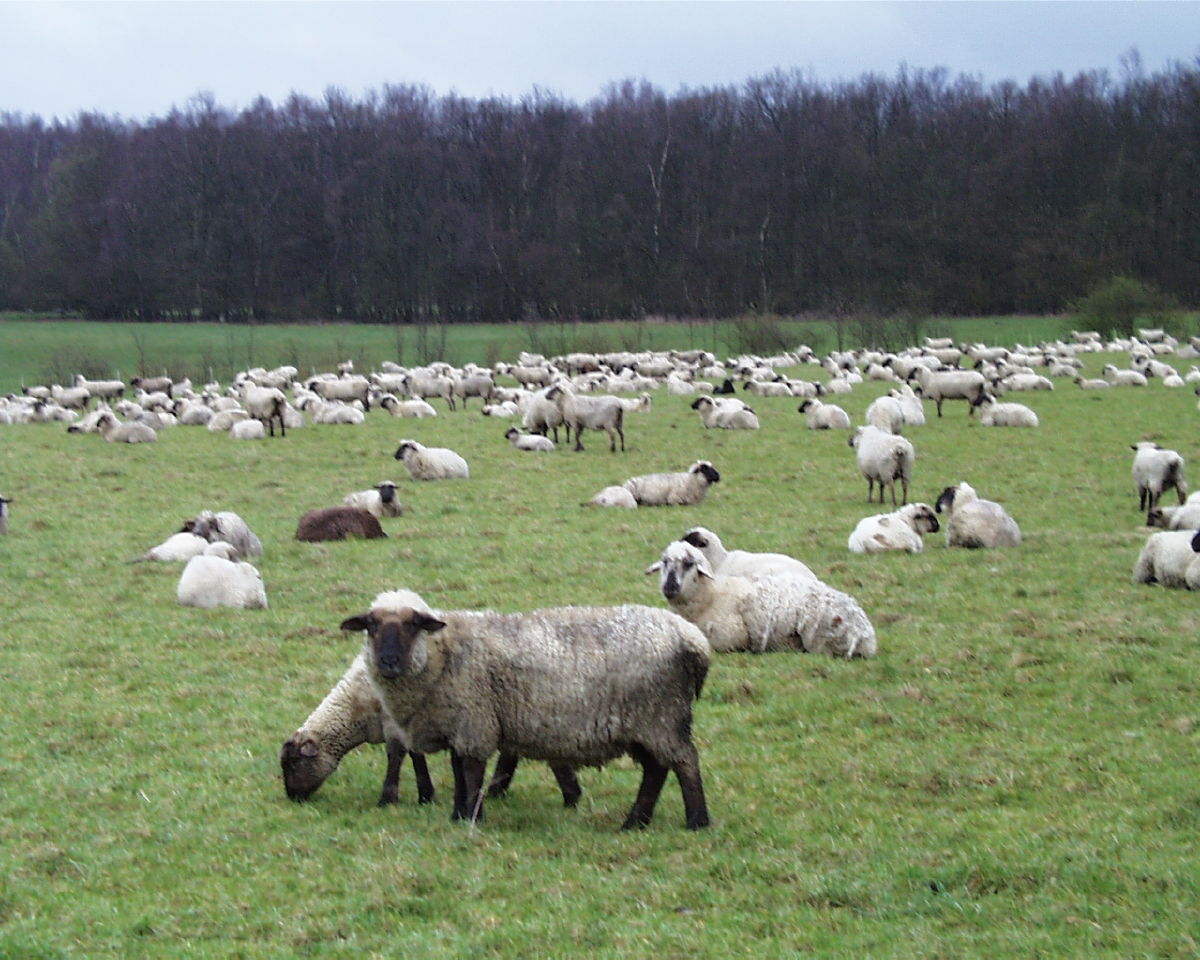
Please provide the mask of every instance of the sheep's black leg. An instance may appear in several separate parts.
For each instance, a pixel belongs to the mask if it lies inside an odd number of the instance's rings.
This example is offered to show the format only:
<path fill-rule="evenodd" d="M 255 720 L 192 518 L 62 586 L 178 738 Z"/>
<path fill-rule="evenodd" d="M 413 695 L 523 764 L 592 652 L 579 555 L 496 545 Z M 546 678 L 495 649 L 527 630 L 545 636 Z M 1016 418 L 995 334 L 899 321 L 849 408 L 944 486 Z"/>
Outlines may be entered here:
<path fill-rule="evenodd" d="M 633 759 L 643 767 L 643 776 L 636 799 L 621 829 L 643 828 L 650 823 L 657 802 L 669 771 L 668 767 L 662 764 L 640 745 L 635 745 L 630 752 Z"/>
<path fill-rule="evenodd" d="M 451 819 L 454 821 L 466 819 L 466 790 L 461 757 L 452 749 L 451 754 L 451 766 L 454 783 L 454 801 Z"/>
<path fill-rule="evenodd" d="M 378 806 L 386 806 L 397 802 L 399 778 L 403 760 L 407 752 L 403 745 L 397 740 L 390 739 L 386 740 L 387 767 Z"/>
<path fill-rule="evenodd" d="M 505 795 L 511 784 L 519 759 L 517 755 L 502 752 L 497 761 L 487 792 L 487 797 L 496 798 Z"/>
<path fill-rule="evenodd" d="M 460 760 L 462 778 L 464 785 L 464 815 L 461 819 L 468 819 L 475 823 L 484 820 L 483 803 L 483 787 L 486 770 L 486 757 L 482 760 L 475 758 L 463 756 Z"/>
<path fill-rule="evenodd" d="M 425 804 L 433 801 L 435 792 L 429 772 L 425 754 L 416 752 L 410 752 L 418 793 L 418 804 Z"/>
<path fill-rule="evenodd" d="M 559 786 L 563 798 L 564 808 L 574 808 L 582 794 L 582 790 L 578 782 L 573 768 L 568 765 L 551 764 L 551 769 Z"/>
<path fill-rule="evenodd" d="M 703 787 L 698 754 L 693 745 L 687 758 L 676 763 L 673 768 L 680 785 L 684 807 L 687 828 L 694 830 L 709 826 L 710 822 Z"/>

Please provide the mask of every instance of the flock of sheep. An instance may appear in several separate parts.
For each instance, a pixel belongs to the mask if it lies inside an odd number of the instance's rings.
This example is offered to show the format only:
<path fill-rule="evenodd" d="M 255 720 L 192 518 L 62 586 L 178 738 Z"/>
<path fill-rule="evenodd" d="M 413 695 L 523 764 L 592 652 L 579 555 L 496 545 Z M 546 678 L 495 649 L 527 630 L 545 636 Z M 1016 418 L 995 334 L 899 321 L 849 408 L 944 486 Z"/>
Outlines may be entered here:
<path fill-rule="evenodd" d="M 342 628 L 366 636 L 361 655 L 279 752 L 285 788 L 292 799 L 307 799 L 336 769 L 344 755 L 363 743 L 385 743 L 389 762 L 379 803 L 394 803 L 403 757 L 411 756 L 420 802 L 434 799 L 425 754 L 449 749 L 454 782 L 453 819 L 481 818 L 486 764 L 496 752 L 501 756 L 485 795 L 496 796 L 507 790 L 520 757 L 547 761 L 568 807 L 581 796 L 574 770 L 628 754 L 642 767 L 643 779 L 624 827 L 647 825 L 669 772 L 677 775 L 689 829 L 709 824 L 698 753 L 691 737 L 692 712 L 715 653 L 793 651 L 853 658 L 875 656 L 878 637 L 856 599 L 824 583 L 796 557 L 727 550 L 716 533 L 698 525 L 668 545 L 645 573 L 656 574 L 668 610 L 643 606 L 547 608 L 516 614 L 433 609 L 411 590 L 381 592 L 368 609 L 342 622 Z M 1144 385 L 1155 376 L 1170 387 L 1200 380 L 1197 366 L 1182 377 L 1163 357 L 1200 357 L 1200 342 L 1181 345 L 1159 331 L 1141 331 L 1138 339 L 1104 344 L 1096 334 L 1076 334 L 1071 342 L 1008 350 L 933 339 L 901 353 L 835 353 L 819 360 L 807 347 L 775 358 L 742 357 L 722 363 L 706 351 L 542 357 L 523 353 L 518 363 L 455 369 L 441 363 L 410 370 L 391 364 L 365 378 L 348 361 L 335 372 L 300 380 L 294 367 L 243 371 L 228 388 L 151 378 L 31 388 L 0 402 L 0 424 L 67 421 L 69 433 L 96 433 L 108 442 L 153 442 L 160 430 L 188 424 L 252 441 L 310 425 L 360 425 L 372 408 L 412 420 L 439 415 L 431 400 L 455 412 L 477 398 L 481 415 L 520 421 L 503 434 L 517 451 L 553 453 L 561 430 L 579 452 L 587 431 L 607 433 L 612 455 L 624 450 L 627 415 L 651 410 L 653 391 L 697 396 L 691 405 L 704 429 L 760 430 L 753 405 L 735 395 L 795 397 L 811 430 L 846 430 L 858 470 L 868 484 L 868 504 L 890 492 L 893 511 L 864 517 L 846 542 L 851 553 L 922 552 L 924 536 L 943 529 L 947 547 L 1012 548 L 1021 546 L 1021 529 L 999 503 L 981 498 L 966 481 L 945 488 L 934 505 L 907 502 L 917 451 L 904 430 L 926 424 L 924 402 L 961 401 L 985 426 L 1038 427 L 1033 409 L 1003 396 L 1053 388 L 1056 377 L 1086 388 Z M 203 607 L 266 608 L 264 580 L 251 562 L 263 545 L 237 513 L 204 511 L 139 559 L 185 563 L 176 591 L 179 604 Z M 1134 568 L 1134 581 L 1200 589 L 1200 499 L 1188 499 L 1183 457 L 1150 443 L 1137 443 L 1132 474 L 1149 525 L 1168 528 L 1151 536 Z M 381 521 L 404 515 L 395 482 L 386 481 L 300 516 L 295 536 L 302 541 L 386 537 Z M 595 507 L 698 506 L 721 476 L 712 462 L 700 459 L 683 471 L 633 476 L 584 502 Z M 394 453 L 414 481 L 469 480 L 471 468 L 458 453 L 404 438 Z M 832 399 L 867 380 L 893 384 L 868 409 L 859 427 Z M 1106 365 L 1102 381 L 1082 379 L 1080 354 L 1129 351 L 1129 368 Z M 820 381 L 787 378 L 776 371 L 808 364 L 825 368 Z M 8 533 L 8 499 L 0 496 L 0 534 Z M 1180 507 L 1159 507 L 1162 493 L 1175 489 Z"/>

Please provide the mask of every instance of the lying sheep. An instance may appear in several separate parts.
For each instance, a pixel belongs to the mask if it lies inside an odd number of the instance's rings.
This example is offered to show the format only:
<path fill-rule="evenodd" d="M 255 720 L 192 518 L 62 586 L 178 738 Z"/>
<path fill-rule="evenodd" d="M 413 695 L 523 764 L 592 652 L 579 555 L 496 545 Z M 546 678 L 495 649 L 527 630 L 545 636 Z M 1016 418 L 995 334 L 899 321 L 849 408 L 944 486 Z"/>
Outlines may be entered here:
<path fill-rule="evenodd" d="M 904 383 L 900 387 L 889 390 L 888 395 L 899 403 L 902 412 L 904 425 L 921 426 L 926 425 L 926 419 L 922 400 L 908 383 Z"/>
<path fill-rule="evenodd" d="M 366 510 L 345 506 L 312 509 L 301 515 L 295 535 L 296 540 L 307 542 L 318 542 L 342 540 L 350 538 L 375 539 L 386 538 L 378 517 Z"/>
<path fill-rule="evenodd" d="M 826 653 L 843 658 L 874 656 L 877 644 L 874 628 L 855 599 L 813 578 L 777 574 L 753 581 L 743 577 L 715 574 L 704 555 L 688 542 L 676 541 L 668 545 L 659 560 L 646 569 L 647 574 L 659 572 L 661 592 L 675 612 L 699 627 L 717 652 L 764 652 L 786 650 Z"/>
<path fill-rule="evenodd" d="M 757 553 L 740 550 L 727 550 L 718 535 L 704 527 L 698 526 L 692 528 L 679 538 L 681 542 L 690 544 L 701 552 L 715 573 L 728 576 L 738 576 L 753 580 L 779 575 L 817 579 L 815 574 L 802 562 L 790 556 L 778 553 Z"/>
<path fill-rule="evenodd" d="M 640 506 L 685 505 L 698 505 L 705 500 L 710 485 L 720 480 L 719 474 L 710 461 L 700 460 L 693 464 L 685 473 L 658 473 L 633 477 L 625 481 L 623 486 Z"/>
<path fill-rule="evenodd" d="M 215 513 L 206 510 L 184 524 L 181 532 L 190 532 L 200 536 L 211 542 L 220 541 L 230 543 L 241 557 L 251 557 L 263 555 L 263 548 L 261 542 L 239 515 L 230 511 L 223 511 Z"/>
<path fill-rule="evenodd" d="M 401 441 L 394 455 L 395 459 L 401 460 L 413 480 L 437 480 L 459 478 L 469 478 L 469 468 L 467 463 L 460 455 L 446 448 L 428 448 L 414 440 L 406 439 Z"/>
<path fill-rule="evenodd" d="M 907 503 L 907 494 L 915 460 L 915 449 L 907 439 L 870 425 L 856 428 L 848 443 L 855 449 L 857 465 L 863 477 L 868 480 L 868 502 L 872 502 L 874 483 L 878 483 L 880 487 L 880 501 L 882 505 L 885 485 L 890 489 L 893 506 L 896 506 L 895 481 L 899 479 L 902 485 L 902 503 Z"/>
<path fill-rule="evenodd" d="M 389 517 L 399 517 L 403 515 L 403 508 L 396 495 L 397 487 L 393 481 L 383 481 L 371 489 L 347 494 L 343 499 L 344 506 L 367 511 L 378 518 Z"/>
<path fill-rule="evenodd" d="M 834 404 L 826 404 L 816 399 L 807 399 L 798 408 L 798 412 L 805 414 L 808 429 L 812 430 L 833 429 L 849 429 L 852 425 L 849 415 L 840 407 Z"/>
<path fill-rule="evenodd" d="M 939 532 L 939 525 L 933 509 L 926 503 L 914 503 L 903 507 L 892 513 L 869 516 L 860 521 L 848 539 L 848 548 L 853 554 L 873 554 L 889 551 L 923 552 L 922 534 Z"/>
<path fill-rule="evenodd" d="M 167 538 L 163 543 L 151 548 L 138 559 L 142 561 L 175 562 L 185 562 L 202 553 L 210 545 L 208 540 L 191 532 L 178 532 Z"/>
<path fill-rule="evenodd" d="M 1143 441 L 1130 446 L 1135 453 L 1131 471 L 1139 496 L 1139 511 L 1146 510 L 1149 525 L 1149 512 L 1156 508 L 1163 492 L 1171 487 L 1175 489 L 1181 506 L 1186 502 L 1187 490 L 1184 459 L 1177 451 L 1163 448 L 1156 443 Z"/>
<path fill-rule="evenodd" d="M 528 452 L 552 452 L 556 449 L 554 442 L 547 437 L 539 434 L 523 434 L 515 427 L 510 427 L 504 435 L 515 449 Z"/>
<path fill-rule="evenodd" d="M 1135 562 L 1133 573 L 1133 583 L 1158 583 L 1165 587 L 1200 590 L 1200 532 L 1190 531 L 1157 532 L 1150 536 Z"/>
<path fill-rule="evenodd" d="M 636 509 L 638 505 L 632 493 L 623 486 L 610 486 L 603 489 L 593 496 L 591 500 L 581 505 L 584 506 L 617 507 L 632 509 Z"/>
<path fill-rule="evenodd" d="M 1200 529 L 1200 491 L 1189 495 L 1186 503 L 1177 507 L 1156 507 L 1147 512 L 1147 526 L 1160 527 L 1170 530 L 1195 530 Z"/>
<path fill-rule="evenodd" d="M 262 578 L 258 570 L 250 563 L 233 561 L 217 555 L 200 554 L 191 558 L 184 569 L 177 587 L 177 598 L 180 605 L 212 609 L 219 606 L 249 609 L 266 609 L 268 605 Z"/>
<path fill-rule="evenodd" d="M 974 489 L 962 481 L 957 487 L 947 487 L 938 498 L 935 505 L 937 513 L 947 513 L 945 534 L 947 547 L 982 548 L 1017 547 L 1021 542 L 1021 534 L 1017 524 L 997 502 L 980 499 Z"/>
<path fill-rule="evenodd" d="M 379 405 L 389 412 L 394 417 L 423 418 L 437 416 L 437 410 L 425 400 L 417 398 L 402 401 L 390 394 L 381 397 Z"/>
<path fill-rule="evenodd" d="M 483 818 L 483 780 L 487 758 L 496 751 L 568 766 L 599 766 L 626 753 L 643 767 L 643 780 L 623 828 L 644 827 L 650 822 L 667 773 L 673 770 L 680 784 L 688 829 L 709 825 L 698 755 L 691 737 L 692 703 L 700 694 L 713 652 L 699 630 L 667 611 L 632 605 L 619 607 L 573 607 L 542 609 L 524 615 L 486 612 L 444 612 L 435 617 L 415 609 L 397 611 L 377 608 L 342 621 L 342 629 L 367 632 L 364 650 L 370 676 L 385 708 L 405 732 L 412 748 L 426 753 L 449 748 L 455 780 L 454 820 Z"/>
<path fill-rule="evenodd" d="M 121 422 L 111 413 L 104 413 L 96 421 L 96 428 L 106 442 L 115 443 L 121 442 L 130 443 L 155 442 L 158 436 L 153 428 L 139 422 Z"/>
<path fill-rule="evenodd" d="M 1037 428 L 1039 425 L 1038 417 L 1032 409 L 1022 404 L 1013 402 L 998 402 L 985 392 L 973 403 L 980 413 L 980 425 L 985 426 Z"/>
<path fill-rule="evenodd" d="M 690 408 L 697 411 L 705 428 L 734 429 L 760 429 L 760 422 L 754 410 L 739 400 L 726 400 L 705 396 L 695 399 Z"/>
<path fill-rule="evenodd" d="M 238 440 L 266 439 L 267 433 L 262 421 L 255 419 L 247 419 L 232 424 L 229 433 L 231 439 Z"/>

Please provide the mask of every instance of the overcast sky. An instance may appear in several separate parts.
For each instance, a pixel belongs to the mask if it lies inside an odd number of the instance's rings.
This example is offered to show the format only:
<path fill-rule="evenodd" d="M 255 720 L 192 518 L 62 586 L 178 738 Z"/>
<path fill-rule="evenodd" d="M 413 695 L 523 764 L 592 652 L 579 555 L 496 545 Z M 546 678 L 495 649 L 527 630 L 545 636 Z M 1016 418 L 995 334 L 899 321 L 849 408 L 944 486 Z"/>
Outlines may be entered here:
<path fill-rule="evenodd" d="M 164 115 L 199 92 L 211 92 L 219 105 L 238 111 L 261 95 L 278 104 L 294 91 L 318 99 L 333 85 L 357 99 L 388 84 L 422 83 L 440 94 L 522 96 L 537 86 L 583 105 L 614 81 L 645 78 L 665 91 L 736 84 L 777 69 L 800 69 L 820 81 L 850 80 L 870 71 L 892 77 L 903 62 L 913 69 L 943 67 L 991 82 L 1102 69 L 1121 77 L 1123 56 L 1136 47 L 1147 73 L 1180 61 L 1194 65 L 1200 52 L 1200 1 L 1093 3 L 1085 0 L 909 2 L 753 2 L 633 2 L 466 0 L 447 2 L 324 0 L 81 2 L 0 0 L 0 111 L 67 119 L 87 110 L 139 120 Z"/>

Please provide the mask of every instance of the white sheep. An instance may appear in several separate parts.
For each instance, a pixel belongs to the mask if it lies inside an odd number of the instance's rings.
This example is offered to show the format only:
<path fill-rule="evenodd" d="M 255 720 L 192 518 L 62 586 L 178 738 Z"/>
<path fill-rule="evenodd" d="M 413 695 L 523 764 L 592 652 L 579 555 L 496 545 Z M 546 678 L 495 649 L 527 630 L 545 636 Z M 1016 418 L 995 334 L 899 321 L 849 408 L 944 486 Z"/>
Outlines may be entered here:
<path fill-rule="evenodd" d="M 158 434 L 150 427 L 137 421 L 121 423 L 112 413 L 104 413 L 96 421 L 96 429 L 107 443 L 132 443 L 155 442 Z"/>
<path fill-rule="evenodd" d="M 267 432 L 261 420 L 255 419 L 247 419 L 232 424 L 229 433 L 230 438 L 236 440 L 248 440 L 263 439 L 267 436 Z"/>
<path fill-rule="evenodd" d="M 1149 440 L 1130 445 L 1135 454 L 1132 466 L 1132 474 L 1139 497 L 1139 511 L 1146 510 L 1149 525 L 1149 513 L 1156 507 L 1163 492 L 1171 487 L 1175 489 L 1181 505 L 1185 503 L 1187 498 L 1186 465 L 1184 459 L 1177 451 L 1164 448 Z"/>
<path fill-rule="evenodd" d="M 554 434 L 554 443 L 558 442 L 558 426 L 565 426 L 562 413 L 557 403 L 548 398 L 549 387 L 534 393 L 526 404 L 522 419 L 523 429 L 546 436 L 552 429 Z M 570 426 L 566 427 L 568 442 L 570 438 Z"/>
<path fill-rule="evenodd" d="M 0 496 L 0 536 L 7 535 L 9 531 L 9 517 L 8 504 L 13 502 L 11 499 Z"/>
<path fill-rule="evenodd" d="M 632 493 L 623 486 L 610 486 L 603 489 L 593 496 L 591 500 L 581 505 L 586 506 L 614 507 L 636 509 L 638 505 Z"/>
<path fill-rule="evenodd" d="M 815 574 L 802 562 L 788 555 L 770 552 L 760 553 L 737 550 L 727 550 L 718 535 L 705 527 L 697 526 L 687 531 L 679 540 L 693 546 L 703 554 L 714 572 L 722 575 L 743 577 L 752 580 L 778 575 L 817 579 Z"/>
<path fill-rule="evenodd" d="M 632 477 L 622 484 L 640 506 L 687 505 L 697 505 L 703 502 L 710 486 L 720 480 L 720 475 L 710 461 L 698 460 L 686 472 L 670 473 L 658 473 Z"/>
<path fill-rule="evenodd" d="M 163 543 L 151 548 L 139 559 L 145 561 L 174 562 L 186 562 L 194 556 L 201 554 L 209 545 L 209 541 L 203 537 L 189 531 L 175 533 L 166 539 Z"/>
<path fill-rule="evenodd" d="M 985 426 L 1035 428 L 1039 426 L 1039 420 L 1036 413 L 1029 407 L 1016 402 L 997 402 L 989 395 L 984 393 L 974 403 L 980 413 L 980 425 Z"/>
<path fill-rule="evenodd" d="M 812 430 L 833 429 L 848 429 L 852 426 L 850 417 L 841 407 L 834 404 L 826 404 L 817 399 L 806 399 L 798 408 L 798 412 L 805 414 L 808 429 Z"/>
<path fill-rule="evenodd" d="M 926 425 L 926 418 L 922 400 L 916 394 L 910 384 L 904 382 L 900 387 L 889 390 L 888 395 L 897 401 L 900 405 L 905 425 L 922 426 Z"/>
<path fill-rule="evenodd" d="M 1148 511 L 1147 520 L 1147 526 L 1162 527 L 1169 530 L 1195 530 L 1200 529 L 1200 491 L 1189 495 L 1185 503 L 1177 507 L 1155 507 Z"/>
<path fill-rule="evenodd" d="M 217 410 L 208 421 L 207 428 L 209 432 L 228 432 L 235 423 L 242 422 L 251 418 L 248 412 L 239 407 Z"/>
<path fill-rule="evenodd" d="M 274 426 L 277 419 L 280 425 L 281 437 L 286 435 L 284 413 L 287 403 L 284 393 L 278 388 L 259 385 L 248 379 L 240 382 L 240 389 L 243 406 L 250 415 L 270 431 L 270 435 L 274 437 Z"/>
<path fill-rule="evenodd" d="M 397 487 L 393 481 L 382 481 L 373 488 L 348 494 L 343 499 L 343 505 L 354 508 L 366 510 L 378 518 L 389 517 L 399 517 L 403 515 L 403 508 L 396 495 Z"/>
<path fill-rule="evenodd" d="M 973 370 L 933 371 L 924 366 L 916 368 L 914 375 L 920 389 L 920 394 L 924 399 L 936 401 L 938 418 L 942 417 L 942 402 L 947 399 L 960 399 L 968 401 L 968 415 L 972 414 L 974 408 L 970 405 L 985 389 L 986 381 L 982 374 Z"/>
<path fill-rule="evenodd" d="M 423 399 L 415 398 L 401 401 L 390 393 L 381 398 L 379 405 L 395 417 L 420 418 L 437 417 L 437 411 L 433 406 Z"/>
<path fill-rule="evenodd" d="M 899 400 L 888 394 L 879 397 L 869 405 L 864 415 L 865 423 L 887 433 L 896 434 L 902 434 L 905 421 L 904 409 Z"/>
<path fill-rule="evenodd" d="M 983 548 L 1020 547 L 1021 535 L 1018 525 L 998 503 L 979 498 L 975 490 L 964 481 L 956 486 L 946 488 L 939 497 L 935 505 L 938 513 L 946 512 L 945 536 L 946 547 Z"/>
<path fill-rule="evenodd" d="M 562 384 L 557 384 L 546 391 L 546 398 L 557 405 L 564 424 L 575 433 L 575 451 L 584 451 L 581 439 L 583 429 L 606 431 L 610 438 L 610 452 L 616 452 L 616 437 L 620 436 L 621 450 L 625 451 L 625 441 L 623 429 L 624 407 L 617 398 L 610 396 L 578 396 Z"/>
<path fill-rule="evenodd" d="M 428 448 L 413 439 L 403 439 L 394 455 L 395 459 L 401 460 L 413 480 L 436 480 L 462 478 L 469 478 L 469 468 L 467 462 L 458 454 L 446 448 Z"/>
<path fill-rule="evenodd" d="M 764 652 L 784 650 L 825 653 L 844 658 L 874 656 L 878 642 L 872 624 L 853 598 L 815 579 L 777 574 L 753 581 L 744 577 L 715 574 L 704 555 L 688 542 L 676 541 L 668 545 L 659 560 L 646 569 L 647 574 L 659 572 L 660 590 L 673 611 L 700 628 L 717 652 Z"/>
<path fill-rule="evenodd" d="M 412 749 L 425 753 L 451 748 L 455 784 L 454 819 L 480 820 L 483 812 L 483 782 L 487 758 L 496 751 L 558 765 L 599 766 L 626 753 L 643 767 L 643 780 L 623 828 L 645 827 L 651 820 L 667 772 L 674 771 L 681 787 L 687 827 L 695 830 L 709 824 L 697 751 L 691 737 L 693 701 L 699 696 L 712 659 L 712 648 L 698 629 L 668 611 L 629 605 L 618 607 L 569 607 L 544 609 L 525 614 L 454 611 L 433 616 L 415 609 L 396 611 L 377 608 L 342 621 L 342 629 L 367 632 L 364 650 L 370 676 L 385 709 L 403 730 Z"/>
<path fill-rule="evenodd" d="M 891 513 L 869 516 L 859 522 L 848 539 L 848 548 L 853 554 L 873 554 L 889 551 L 924 552 L 922 534 L 938 532 L 939 525 L 933 509 L 926 503 L 916 503 L 906 505 Z"/>
<path fill-rule="evenodd" d="M 251 557 L 263 555 L 263 548 L 261 542 L 239 515 L 231 511 L 215 512 L 204 510 L 195 518 L 186 522 L 183 526 L 183 532 L 190 532 L 202 537 L 211 542 L 225 542 L 231 544 L 241 557 Z"/>
<path fill-rule="evenodd" d="M 1154 533 L 1148 539 L 1134 564 L 1133 583 L 1158 583 L 1165 587 L 1200 590 L 1200 542 L 1200 532 L 1188 530 Z"/>
<path fill-rule="evenodd" d="M 547 437 L 539 434 L 523 434 L 515 427 L 511 427 L 506 431 L 505 436 L 516 450 L 530 452 L 553 452 L 556 448 L 554 442 Z"/>
<path fill-rule="evenodd" d="M 735 398 L 716 398 L 702 395 L 691 404 L 691 408 L 699 413 L 705 429 L 760 429 L 759 419 L 753 409 Z"/>
<path fill-rule="evenodd" d="M 868 503 L 873 501 L 873 487 L 876 482 L 880 485 L 880 503 L 883 503 L 884 486 L 890 489 L 893 506 L 896 506 L 895 483 L 898 478 L 902 485 L 902 503 L 907 503 L 907 494 L 915 460 L 915 449 L 907 439 L 870 425 L 856 428 L 848 443 L 855 449 L 857 465 L 863 477 L 868 480 Z"/>
<path fill-rule="evenodd" d="M 201 554 L 191 558 L 184 569 L 177 586 L 177 599 L 181 605 L 212 609 L 219 606 L 249 609 L 266 609 L 268 605 L 262 576 L 251 563 L 231 561 L 220 556 Z"/>
<path fill-rule="evenodd" d="M 1121 369 L 1110 363 L 1105 365 L 1102 369 L 1102 376 L 1113 386 L 1146 386 L 1148 382 L 1147 378 L 1139 372 L 1131 369 Z"/>

